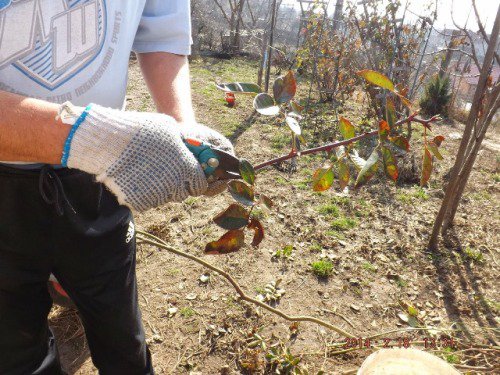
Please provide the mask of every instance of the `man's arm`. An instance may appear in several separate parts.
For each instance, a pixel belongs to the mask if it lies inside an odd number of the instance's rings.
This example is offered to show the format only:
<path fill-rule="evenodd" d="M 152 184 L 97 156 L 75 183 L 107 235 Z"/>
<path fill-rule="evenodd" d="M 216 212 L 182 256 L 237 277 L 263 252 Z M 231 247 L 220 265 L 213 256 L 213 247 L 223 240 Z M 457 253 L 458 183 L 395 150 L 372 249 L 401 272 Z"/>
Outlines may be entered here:
<path fill-rule="evenodd" d="M 173 117 L 180 122 L 191 122 L 195 120 L 194 112 L 192 106 L 190 80 L 188 60 L 186 56 L 178 55 L 165 52 L 152 52 L 148 53 L 139 53 L 138 58 L 144 78 L 155 102 L 158 112 L 164 113 Z"/>
<path fill-rule="evenodd" d="M 0 90 L 0 161 L 14 161 L 37 162 L 53 164 L 60 164 L 61 156 L 65 141 L 72 126 L 67 125 L 56 119 L 58 113 L 59 105 L 45 101 L 21 96 Z"/>

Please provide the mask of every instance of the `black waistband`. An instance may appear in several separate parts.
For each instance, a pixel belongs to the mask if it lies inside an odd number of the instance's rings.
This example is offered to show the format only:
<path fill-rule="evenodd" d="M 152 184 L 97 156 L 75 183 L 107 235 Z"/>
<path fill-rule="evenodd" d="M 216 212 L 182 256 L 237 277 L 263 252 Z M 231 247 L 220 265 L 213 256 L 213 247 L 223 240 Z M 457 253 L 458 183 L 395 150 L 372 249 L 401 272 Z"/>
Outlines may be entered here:
<path fill-rule="evenodd" d="M 35 169 L 27 169 L 12 167 L 8 166 L 4 164 L 0 164 L 0 174 L 9 174 L 15 176 L 22 176 L 38 178 L 43 168 L 50 168 L 53 172 L 59 176 L 57 177 L 64 178 L 74 176 L 81 176 L 86 173 L 76 169 L 64 168 L 53 168 L 49 165 L 45 165 L 41 168 Z"/>

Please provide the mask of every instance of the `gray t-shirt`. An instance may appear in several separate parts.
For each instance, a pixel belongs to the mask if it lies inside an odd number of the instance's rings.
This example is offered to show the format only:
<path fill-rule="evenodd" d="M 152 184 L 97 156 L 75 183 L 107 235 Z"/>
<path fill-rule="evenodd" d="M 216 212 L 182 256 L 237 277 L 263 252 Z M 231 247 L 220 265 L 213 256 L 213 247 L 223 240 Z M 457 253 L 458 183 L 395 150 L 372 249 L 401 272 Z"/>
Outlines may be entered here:
<path fill-rule="evenodd" d="M 57 103 L 68 101 L 81 106 L 93 103 L 115 108 L 124 108 L 128 63 L 131 50 L 140 53 L 163 51 L 183 55 L 190 54 L 191 32 L 189 0 L 0 0 L 0 90 L 8 91 Z"/>

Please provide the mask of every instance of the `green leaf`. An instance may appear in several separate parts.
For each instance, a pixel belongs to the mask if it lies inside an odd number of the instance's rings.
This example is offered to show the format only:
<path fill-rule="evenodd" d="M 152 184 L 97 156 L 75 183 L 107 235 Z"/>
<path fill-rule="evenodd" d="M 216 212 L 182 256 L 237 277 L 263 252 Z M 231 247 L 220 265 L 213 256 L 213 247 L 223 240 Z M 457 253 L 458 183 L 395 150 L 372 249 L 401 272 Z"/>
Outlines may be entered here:
<path fill-rule="evenodd" d="M 245 83 L 238 82 L 234 83 L 226 83 L 216 84 L 216 87 L 221 90 L 226 92 L 230 92 L 244 94 L 257 94 L 262 92 L 261 88 L 256 84 L 252 83 Z"/>
<path fill-rule="evenodd" d="M 259 203 L 261 203 L 268 207 L 269 209 L 273 207 L 274 205 L 273 201 L 270 198 L 263 194 L 259 194 L 258 200 L 259 198 Z"/>
<path fill-rule="evenodd" d="M 254 98 L 253 105 L 254 107 L 260 114 L 268 116 L 274 116 L 278 114 L 280 109 L 275 103 L 273 99 L 269 94 L 265 93 L 260 93 Z"/>
<path fill-rule="evenodd" d="M 387 139 L 389 135 L 390 131 L 390 128 L 388 123 L 384 120 L 380 120 L 379 123 L 379 137 L 381 141 L 383 141 Z"/>
<path fill-rule="evenodd" d="M 264 230 L 262 225 L 258 219 L 254 218 L 252 218 L 249 223 L 247 227 L 254 230 L 254 237 L 252 242 L 252 246 L 257 246 L 260 244 L 264 237 Z"/>
<path fill-rule="evenodd" d="M 395 123 L 396 123 L 396 113 L 394 103 L 392 99 L 387 97 L 386 102 L 386 120 L 389 125 L 390 128 L 393 128 Z"/>
<path fill-rule="evenodd" d="M 424 149 L 422 168 L 422 172 L 420 184 L 421 186 L 425 186 L 427 183 L 430 177 L 432 170 L 432 158 L 430 153 L 426 146 Z"/>
<path fill-rule="evenodd" d="M 419 312 L 418 313 L 418 309 L 411 305 L 409 305 L 408 308 L 408 313 L 410 316 L 417 317 Z"/>
<path fill-rule="evenodd" d="M 366 160 L 360 157 L 357 151 L 358 150 L 353 149 L 353 151 L 349 156 L 349 157 L 357 169 L 359 170 L 363 169 L 366 164 Z"/>
<path fill-rule="evenodd" d="M 391 91 L 394 91 L 394 85 L 390 79 L 383 74 L 375 71 L 366 69 L 367 70 L 362 70 L 357 72 L 358 75 L 364 78 L 368 82 Z"/>
<path fill-rule="evenodd" d="M 249 217 L 248 212 L 241 206 L 235 203 L 233 203 L 224 211 L 218 214 L 213 220 L 217 225 L 225 229 L 239 229 L 247 225 Z"/>
<path fill-rule="evenodd" d="M 398 175 L 398 171 L 396 163 L 396 160 L 391 151 L 389 148 L 382 146 L 381 149 L 382 157 L 383 155 L 384 168 L 387 176 L 393 180 L 395 182 L 397 181 Z"/>
<path fill-rule="evenodd" d="M 211 242 L 206 245 L 205 252 L 207 254 L 225 254 L 233 252 L 239 250 L 244 244 L 244 234 L 243 230 L 230 230 L 221 237 L 216 241 Z"/>
<path fill-rule="evenodd" d="M 250 184 L 250 185 L 254 185 L 255 179 L 255 171 L 252 165 L 247 160 L 243 159 L 240 160 L 239 169 L 240 173 L 244 181 Z"/>
<path fill-rule="evenodd" d="M 312 178 L 313 180 L 313 190 L 317 192 L 328 190 L 333 184 L 334 176 L 331 166 L 329 167 L 325 167 L 317 169 L 314 173 Z"/>
<path fill-rule="evenodd" d="M 229 191 L 235 200 L 239 201 L 238 202 L 251 207 L 254 203 L 254 193 L 253 188 L 241 181 L 233 180 L 228 183 L 228 187 Z"/>
<path fill-rule="evenodd" d="M 282 77 L 278 77 L 275 81 L 273 87 L 273 94 L 276 101 L 278 104 L 289 102 L 294 96 L 296 92 L 296 81 L 293 73 L 290 69 L 287 74 Z"/>
<path fill-rule="evenodd" d="M 298 122 L 295 118 L 288 116 L 285 118 L 287 124 L 294 134 L 299 135 L 301 135 L 301 128 Z"/>
<path fill-rule="evenodd" d="M 355 188 L 359 188 L 368 182 L 375 174 L 378 169 L 378 162 L 379 158 L 378 154 L 377 149 L 373 150 L 373 151 L 358 175 L 355 184 Z"/>
<path fill-rule="evenodd" d="M 351 122 L 347 119 L 343 117 L 339 117 L 339 129 L 344 139 L 349 139 L 354 137 L 355 135 L 355 129 Z"/>
<path fill-rule="evenodd" d="M 343 158 L 338 160 L 339 181 L 339 182 L 341 190 L 344 190 L 347 185 L 348 185 L 350 177 L 350 172 L 349 167 Z"/>
<path fill-rule="evenodd" d="M 394 137 L 389 137 L 388 140 L 395 146 L 404 151 L 408 152 L 410 148 L 410 145 L 408 141 L 405 137 L 401 136 L 396 136 Z"/>
<path fill-rule="evenodd" d="M 439 151 L 438 146 L 433 142 L 435 141 L 430 141 L 427 146 L 434 156 L 439 160 L 443 160 L 443 158 Z"/>
<path fill-rule="evenodd" d="M 302 106 L 297 102 L 293 100 L 290 103 L 291 108 L 293 113 L 294 113 L 297 115 L 301 115 L 304 108 L 303 106 Z"/>

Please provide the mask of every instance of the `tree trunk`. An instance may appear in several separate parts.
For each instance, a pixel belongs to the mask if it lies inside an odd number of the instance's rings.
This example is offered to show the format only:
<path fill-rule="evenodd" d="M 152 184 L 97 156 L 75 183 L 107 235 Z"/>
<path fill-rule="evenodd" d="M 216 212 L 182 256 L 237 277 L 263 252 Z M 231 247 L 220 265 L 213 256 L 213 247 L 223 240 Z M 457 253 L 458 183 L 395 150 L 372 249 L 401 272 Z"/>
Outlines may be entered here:
<path fill-rule="evenodd" d="M 241 48 L 241 33 L 242 17 L 242 13 L 245 1 L 246 0 L 241 0 L 237 3 L 236 7 L 237 6 L 235 13 L 236 13 L 234 19 L 235 20 L 234 35 L 232 35 L 232 52 L 233 54 L 237 54 L 240 52 Z"/>
<path fill-rule="evenodd" d="M 333 16 L 333 29 L 335 32 L 339 30 L 341 25 L 342 19 L 342 14 L 343 10 L 344 0 L 337 0 L 335 7 L 335 10 Z"/>
<path fill-rule="evenodd" d="M 480 111 L 484 97 L 487 93 L 487 82 L 494 57 L 499 35 L 500 25 L 500 6 L 499 6 L 486 53 L 484 59 L 478 83 L 462 139 L 451 174 L 449 183 L 446 189 L 445 196 L 439 211 L 436 217 L 428 247 L 431 249 L 436 249 L 439 235 L 442 230 L 446 230 L 452 222 L 454 216 L 465 187 L 468 178 L 486 131 L 498 107 L 498 83 L 496 83 L 494 97 L 487 101 L 483 110 L 483 116 L 488 117 L 479 122 L 478 120 Z M 478 122 L 482 125 L 479 134 L 474 131 Z M 442 225 L 446 218 L 446 226 Z"/>
<path fill-rule="evenodd" d="M 269 35 L 269 46 L 267 56 L 267 60 L 265 78 L 265 92 L 268 92 L 269 86 L 270 73 L 271 65 L 272 53 L 274 33 L 275 21 L 277 9 L 276 8 L 276 0 L 273 0 L 272 4 L 271 15 L 271 19 Z"/>
<path fill-rule="evenodd" d="M 454 44 L 460 35 L 460 30 L 455 30 L 452 32 L 452 36 L 448 45 L 447 51 L 445 56 L 441 63 L 439 73 L 439 77 L 442 78 L 445 76 L 453 55 Z"/>
<path fill-rule="evenodd" d="M 261 55 L 261 61 L 259 65 L 257 84 L 260 86 L 262 85 L 263 75 L 265 67 L 267 64 L 266 55 L 267 57 L 268 39 L 268 34 L 267 29 L 262 36 Z"/>
<path fill-rule="evenodd" d="M 443 231 L 446 231 L 451 225 L 453 221 L 471 172 L 481 146 L 483 140 L 486 134 L 499 105 L 498 92 L 497 95 L 493 95 L 490 102 L 490 111 L 482 123 L 480 132 L 477 138 L 473 136 L 473 142 L 470 148 L 467 152 L 467 156 L 459 178 L 459 184 L 453 197 L 453 199 L 447 212 L 443 224 Z"/>

